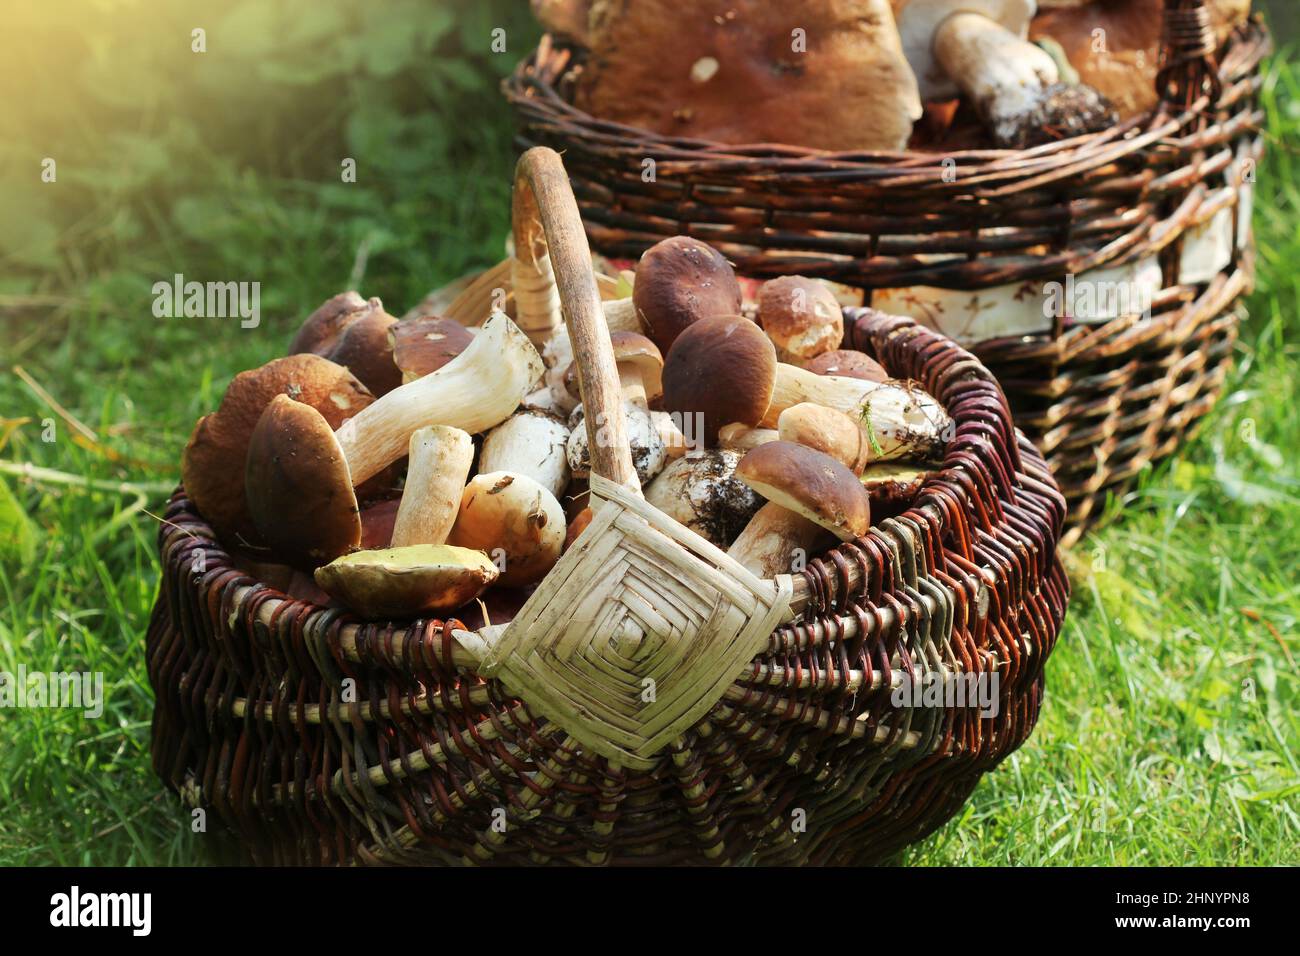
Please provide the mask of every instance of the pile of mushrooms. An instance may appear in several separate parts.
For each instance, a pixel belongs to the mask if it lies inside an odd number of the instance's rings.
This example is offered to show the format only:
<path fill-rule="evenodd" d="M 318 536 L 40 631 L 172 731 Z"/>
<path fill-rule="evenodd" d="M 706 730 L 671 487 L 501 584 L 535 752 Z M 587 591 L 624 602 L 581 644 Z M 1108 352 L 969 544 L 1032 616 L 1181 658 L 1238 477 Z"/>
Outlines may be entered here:
<path fill-rule="evenodd" d="M 690 5 L 657 0 L 532 0 L 536 17 L 556 39 L 587 51 L 586 63 L 576 79 L 576 105 L 598 117 L 670 135 L 740 144 L 776 142 L 827 150 L 952 149 L 992 144 L 1018 149 L 1101 129 L 1154 106 L 1164 0 L 786 0 L 701 0 Z M 1250 0 L 1210 0 L 1211 19 L 1221 42 L 1250 14 Z"/>
<path fill-rule="evenodd" d="M 186 493 L 247 572 L 297 598 L 344 606 L 364 618 L 396 620 L 456 614 L 496 622 L 511 615 L 587 525 L 588 432 L 563 325 L 535 343 L 505 314 L 493 313 L 477 328 L 421 312 L 397 321 L 375 300 L 348 291 L 327 301 L 297 330 L 289 355 L 234 377 L 218 409 L 200 420 L 184 453 Z M 875 509 L 904 508 L 928 470 L 940 460 L 950 421 L 938 403 L 912 383 L 891 380 L 869 356 L 843 348 L 842 312 L 828 285 L 795 275 L 766 282 L 748 304 L 731 266 L 715 249 L 695 239 L 675 236 L 646 251 L 630 281 L 631 295 L 605 303 L 633 461 L 648 501 L 764 576 L 787 572 L 829 543 L 864 534 Z"/>

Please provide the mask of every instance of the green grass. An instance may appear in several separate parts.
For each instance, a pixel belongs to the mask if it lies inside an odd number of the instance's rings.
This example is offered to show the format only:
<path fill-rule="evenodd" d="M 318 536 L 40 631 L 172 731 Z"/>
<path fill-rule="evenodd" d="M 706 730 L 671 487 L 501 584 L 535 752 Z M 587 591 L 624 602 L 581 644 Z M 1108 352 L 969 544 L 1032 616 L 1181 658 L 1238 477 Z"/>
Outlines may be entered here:
<path fill-rule="evenodd" d="M 1300 383 L 1300 356 L 1295 337 L 1300 241 L 1294 218 L 1300 203 L 1300 75 L 1278 59 L 1265 92 L 1274 140 L 1260 178 L 1260 279 L 1226 395 L 1179 462 L 1158 469 L 1112 511 L 1125 514 L 1084 540 L 1072 559 L 1081 568 L 1061 641 L 1048 667 L 1048 697 L 1032 740 L 982 783 L 959 818 L 903 857 L 915 864 L 1262 864 L 1295 862 L 1300 841 L 1300 731 L 1296 631 L 1300 608 Z M 96 478 L 172 484 L 179 452 L 195 418 L 214 405 L 232 374 L 280 352 L 300 317 L 355 276 L 399 314 L 428 289 L 496 256 L 505 227 L 509 157 L 508 117 L 492 106 L 442 156 L 439 167 L 385 185 L 399 226 L 381 236 L 358 232 L 337 185 L 249 172 L 210 179 L 199 225 L 160 215 L 147 235 L 110 249 L 111 214 L 67 236 L 60 267 L 40 282 L 0 294 L 0 417 L 31 420 L 11 430 L 0 457 Z M 0 670 L 105 672 L 107 707 L 97 722 L 63 710 L 0 710 L 0 864 L 175 864 L 206 858 L 182 810 L 149 770 L 148 743 L 152 699 L 145 675 L 143 635 L 157 586 L 156 515 L 161 499 L 8 479 L 7 483 L 40 530 L 34 561 L 20 569 L 0 562 Z M 263 326 L 241 331 L 236 320 L 153 319 L 147 291 L 153 279 L 177 271 L 195 278 L 243 277 L 263 282 Z M 98 446 L 83 441 L 14 373 L 16 363 L 96 434 Z M 55 420 L 53 442 L 42 441 L 45 419 Z"/>

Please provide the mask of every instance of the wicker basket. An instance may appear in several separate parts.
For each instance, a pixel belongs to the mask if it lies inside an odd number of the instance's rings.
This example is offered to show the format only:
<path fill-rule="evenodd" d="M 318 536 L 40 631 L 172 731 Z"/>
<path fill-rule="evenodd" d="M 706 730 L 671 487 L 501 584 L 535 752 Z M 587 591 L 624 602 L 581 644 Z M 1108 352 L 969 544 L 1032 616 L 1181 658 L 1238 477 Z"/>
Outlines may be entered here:
<path fill-rule="evenodd" d="M 746 275 L 762 278 L 798 272 L 862 288 L 883 309 L 896 312 L 915 287 L 970 291 L 1029 287 L 1041 302 L 1043 285 L 1073 276 L 1113 277 L 1144 266 L 1153 276 L 1153 301 L 1139 313 L 1093 316 L 1093 324 L 1046 320 L 1023 335 L 961 339 L 1003 383 L 1019 425 L 1044 452 L 1070 503 L 1071 540 L 1105 502 L 1145 467 L 1172 453 L 1214 402 L 1223 384 L 1241 316 L 1240 300 L 1253 283 L 1249 178 L 1262 150 L 1259 65 L 1270 44 L 1260 23 L 1244 25 L 1219 52 L 1202 0 L 1168 0 L 1159 109 L 1104 132 L 1025 151 L 879 154 L 834 154 L 770 144 L 740 147 L 668 137 L 592 118 L 568 102 L 581 54 L 545 40 L 504 85 L 517 114 L 522 146 L 545 144 L 563 152 L 594 249 L 612 257 L 635 257 L 663 237 L 687 233 L 715 245 Z M 937 326 L 951 334 L 958 323 L 951 319 Z"/>
<path fill-rule="evenodd" d="M 458 620 L 360 624 L 343 611 L 300 602 L 241 573 L 181 489 L 172 499 L 159 535 L 163 578 L 146 645 L 155 698 L 154 769 L 168 785 L 218 816 L 253 861 L 265 863 L 836 863 L 879 860 L 947 821 L 982 776 L 1029 736 L 1041 701 L 1044 665 L 1059 632 L 1069 587 L 1056 553 L 1066 507 L 1040 455 L 1013 427 L 1001 390 L 977 360 L 950 342 L 904 319 L 856 309 L 849 313 L 855 341 L 897 375 L 917 379 L 945 403 L 957 426 L 943 465 L 924 486 L 912 508 L 792 574 L 762 581 L 642 500 L 626 446 L 593 441 L 593 521 L 510 623 L 469 631 Z M 557 154 L 535 149 L 521 159 L 515 193 L 516 249 L 548 252 L 573 343 L 589 422 L 619 405 L 616 373 L 578 211 Z M 890 696 L 906 675 L 996 674 L 996 714 L 968 707 L 896 706 Z"/>

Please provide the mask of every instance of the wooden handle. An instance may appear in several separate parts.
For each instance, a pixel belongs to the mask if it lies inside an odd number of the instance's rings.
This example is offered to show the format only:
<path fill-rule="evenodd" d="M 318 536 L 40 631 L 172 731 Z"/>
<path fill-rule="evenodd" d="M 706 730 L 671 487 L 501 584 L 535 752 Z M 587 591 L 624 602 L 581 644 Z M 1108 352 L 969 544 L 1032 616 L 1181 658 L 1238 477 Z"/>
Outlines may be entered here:
<path fill-rule="evenodd" d="M 585 414 L 592 471 L 639 494 L 640 488 L 628 444 L 617 370 L 605 317 L 591 263 L 591 255 L 579 210 L 559 153 L 545 147 L 533 147 L 521 156 L 516 167 L 512 213 L 516 257 L 524 250 L 543 250 L 548 253 L 572 346 Z"/>

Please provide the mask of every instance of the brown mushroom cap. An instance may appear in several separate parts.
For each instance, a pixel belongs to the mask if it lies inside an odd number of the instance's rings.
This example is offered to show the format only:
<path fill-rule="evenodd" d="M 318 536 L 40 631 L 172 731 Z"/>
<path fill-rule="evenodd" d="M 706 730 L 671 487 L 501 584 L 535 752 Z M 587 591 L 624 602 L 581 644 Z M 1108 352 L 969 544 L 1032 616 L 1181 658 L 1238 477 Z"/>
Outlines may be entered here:
<path fill-rule="evenodd" d="M 842 540 L 850 540 L 865 534 L 870 527 L 870 496 L 856 475 L 838 461 L 826 454 L 791 442 L 777 441 L 763 444 L 748 452 L 737 467 L 736 477 L 767 499 L 830 530 Z"/>
<path fill-rule="evenodd" d="M 798 4 L 762 0 L 608 0 L 593 6 L 590 23 L 591 54 L 576 87 L 576 106 L 596 116 L 665 134 L 734 143 L 784 143 L 830 150 L 903 148 L 921 108 L 915 79 L 906 63 L 888 0 L 802 0 Z"/>
<path fill-rule="evenodd" d="M 325 356 L 334 348 L 342 334 L 351 322 L 360 317 L 368 308 L 368 303 L 355 291 L 350 290 L 334 296 L 319 307 L 303 322 L 289 347 L 288 354 L 310 353 Z"/>
<path fill-rule="evenodd" d="M 446 545 L 416 545 L 407 547 L 355 552 L 342 556 L 315 570 L 315 580 L 326 592 L 363 618 L 404 620 L 430 614 L 443 614 L 453 611 L 479 596 L 497 577 L 497 567 L 480 551 Z"/>
<path fill-rule="evenodd" d="M 378 398 L 402 384 L 402 373 L 395 363 L 389 330 L 398 320 L 384 311 L 379 298 L 371 298 L 366 310 L 349 323 L 328 356 L 335 363 L 346 367 Z"/>
<path fill-rule="evenodd" d="M 880 364 L 862 352 L 846 349 L 839 349 L 823 353 L 802 363 L 803 368 L 816 374 L 852 378 L 874 382 L 883 382 L 889 380 L 890 376 Z"/>
<path fill-rule="evenodd" d="M 791 274 L 765 282 L 759 293 L 758 321 L 778 349 L 778 354 L 795 361 L 802 361 L 839 348 L 843 338 L 843 317 L 839 302 L 826 284 L 818 280 Z"/>
<path fill-rule="evenodd" d="M 721 316 L 697 321 L 680 336 L 669 351 L 663 371 L 664 407 L 667 412 L 680 416 L 681 428 L 688 438 L 712 447 L 716 445 L 719 428 L 731 423 L 757 424 L 768 409 L 774 388 L 777 364 L 774 346 L 754 322 L 739 316 Z"/>
<path fill-rule="evenodd" d="M 246 506 L 243 468 L 250 436 L 265 408 L 279 394 L 314 407 L 334 429 L 375 401 L 373 395 L 347 369 L 317 355 L 304 353 L 276 359 L 256 369 L 237 374 L 227 389 L 217 411 L 199 420 L 183 454 L 182 471 L 186 492 L 201 513 L 223 539 L 234 540 L 236 535 L 253 544 L 258 539 Z"/>
<path fill-rule="evenodd" d="M 275 555 L 298 567 L 313 568 L 360 546 L 362 527 L 349 468 L 329 423 L 315 408 L 279 394 L 268 404 L 250 438 L 244 477 L 250 514 L 261 538 L 269 543 Z"/>
<path fill-rule="evenodd" d="M 742 303 L 742 291 L 730 264 L 714 247 L 695 239 L 679 236 L 663 240 L 645 252 L 638 264 L 632 299 L 636 310 L 661 353 L 666 355 L 680 333 L 697 320 L 714 316 L 739 314 Z"/>
<path fill-rule="evenodd" d="M 388 329 L 392 347 L 393 360 L 408 381 L 433 372 L 445 365 L 467 348 L 473 341 L 473 333 L 459 322 L 434 316 L 417 316 L 399 321 Z"/>
<path fill-rule="evenodd" d="M 620 368 L 620 375 L 623 365 L 635 367 L 640 373 L 647 400 L 652 401 L 662 394 L 662 370 L 664 362 L 662 354 L 654 342 L 640 333 L 622 330 L 617 330 L 610 333 L 610 338 L 617 364 Z M 566 387 L 568 382 L 566 372 Z"/>

